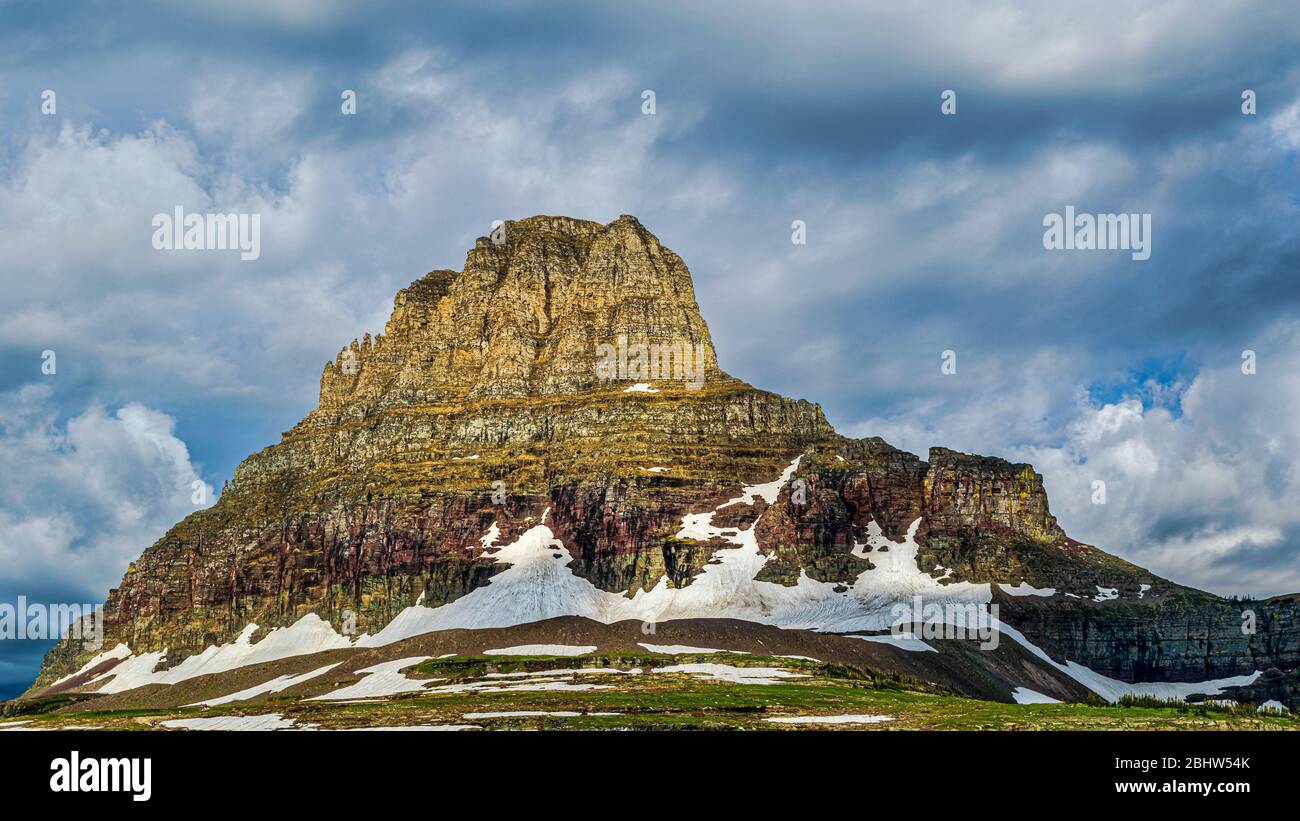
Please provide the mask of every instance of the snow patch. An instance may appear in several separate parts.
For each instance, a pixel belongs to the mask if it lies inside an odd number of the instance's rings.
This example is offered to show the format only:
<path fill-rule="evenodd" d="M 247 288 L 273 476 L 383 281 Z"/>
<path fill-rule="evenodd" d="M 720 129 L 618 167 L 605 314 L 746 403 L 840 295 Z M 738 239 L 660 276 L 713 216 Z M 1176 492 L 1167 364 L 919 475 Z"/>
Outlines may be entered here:
<path fill-rule="evenodd" d="M 681 645 L 662 645 L 645 643 L 638 644 L 651 652 L 671 655 L 692 654 L 730 653 L 739 654 L 749 654 L 742 651 L 729 650 Z"/>
<path fill-rule="evenodd" d="M 344 699 L 375 698 L 422 690 L 430 683 L 443 680 L 439 678 L 418 680 L 409 678 L 399 671 L 403 669 L 428 660 L 429 656 L 419 656 L 400 659 L 357 670 L 358 674 L 366 674 L 364 678 L 351 685 L 308 699 L 312 701 L 335 701 Z"/>
<path fill-rule="evenodd" d="M 1061 703 L 1059 700 L 1025 687 L 1017 687 L 1013 692 L 1013 698 L 1017 704 L 1048 704 Z"/>
<path fill-rule="evenodd" d="M 589 654 L 596 650 L 597 646 L 582 646 L 551 644 L 530 644 L 504 648 L 490 649 L 483 651 L 483 655 L 536 656 L 577 656 Z"/>
<path fill-rule="evenodd" d="M 913 652 L 937 652 L 936 649 L 912 633 L 908 632 L 897 634 L 891 633 L 876 635 L 848 635 L 844 638 L 857 639 L 890 645 L 902 650 Z"/>
<path fill-rule="evenodd" d="M 271 680 L 235 693 L 184 706 L 217 706 L 222 704 L 245 700 L 261 695 L 277 693 L 322 675 L 343 662 L 336 662 L 296 676 L 288 675 L 283 675 Z"/>
<path fill-rule="evenodd" d="M 761 498 L 769 504 L 774 503 L 778 497 L 781 489 L 787 484 L 802 460 L 802 455 L 791 462 L 783 471 L 777 479 L 767 483 L 743 487 L 741 495 L 719 506 L 715 511 L 738 504 L 752 505 L 756 498 Z M 711 525 L 712 514 L 708 517 Z"/>
<path fill-rule="evenodd" d="M 624 393 L 635 393 L 639 392 L 648 393 L 657 393 L 660 391 L 652 388 L 650 383 L 637 383 L 623 390 Z"/>
<path fill-rule="evenodd" d="M 1056 588 L 1036 588 L 1023 581 L 1019 585 L 1014 586 L 1003 583 L 998 583 L 1001 590 L 1007 594 L 1016 597 L 1032 596 L 1047 597 L 1055 596 Z"/>
<path fill-rule="evenodd" d="M 87 672 L 102 663 L 109 660 L 123 660 L 131 656 L 132 652 L 126 644 L 120 643 L 112 649 L 98 654 L 76 671 L 55 681 L 50 687 L 57 686 Z"/>
<path fill-rule="evenodd" d="M 1149 695 L 1157 698 L 1183 700 L 1192 694 L 1219 695 L 1225 687 L 1250 685 L 1263 673 L 1258 670 L 1252 674 L 1199 682 L 1169 682 L 1129 683 L 1107 677 L 1075 662 L 1067 661 L 1063 664 L 1055 661 L 1042 650 L 1027 639 L 1021 632 L 1001 621 L 994 621 L 995 625 L 1000 632 L 1016 641 L 1042 660 L 1069 676 L 1111 703 L 1117 702 L 1125 695 Z"/>
<path fill-rule="evenodd" d="M 225 731 L 257 731 L 280 730 L 295 728 L 304 729 L 312 729 L 315 725 L 298 726 L 296 720 L 283 718 L 278 714 L 267 714 L 250 716 L 224 716 L 205 718 L 174 719 L 161 722 L 162 726 L 175 729 L 210 731 L 216 730 Z"/>
<path fill-rule="evenodd" d="M 330 624 L 315 614 L 307 614 L 289 627 L 272 629 L 260 642 L 252 643 L 251 638 L 259 626 L 250 623 L 233 642 L 217 646 L 211 646 L 170 669 L 160 671 L 154 670 L 165 658 L 167 650 L 128 657 L 111 669 L 89 683 L 105 682 L 97 692 L 116 693 L 151 684 L 173 684 L 203 675 L 225 672 L 240 667 L 352 646 L 352 641 L 334 631 Z"/>
<path fill-rule="evenodd" d="M 707 680 L 722 681 L 739 684 L 752 684 L 769 685 L 782 683 L 782 680 L 808 678 L 807 674 L 798 674 L 778 668 L 764 667 L 745 668 L 722 664 L 708 664 L 699 663 L 673 665 L 654 669 L 655 673 L 680 673 L 693 675 Z"/>
<path fill-rule="evenodd" d="M 507 684 L 499 680 L 470 682 L 430 687 L 426 692 L 438 694 L 467 693 L 493 694 L 498 693 L 544 691 L 581 692 L 603 689 L 610 689 L 611 686 L 581 683 L 573 683 L 566 678 L 539 679 L 526 682 Z"/>

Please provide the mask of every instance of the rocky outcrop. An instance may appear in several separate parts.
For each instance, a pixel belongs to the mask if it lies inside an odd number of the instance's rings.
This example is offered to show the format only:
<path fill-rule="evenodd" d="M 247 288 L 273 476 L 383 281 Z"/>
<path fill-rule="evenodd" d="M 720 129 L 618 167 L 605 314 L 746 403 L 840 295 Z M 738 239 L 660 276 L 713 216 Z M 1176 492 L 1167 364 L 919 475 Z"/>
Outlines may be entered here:
<path fill-rule="evenodd" d="M 1065 535 L 1048 509 L 1048 503 L 1041 476 L 1028 464 L 1012 464 L 997 458 L 974 456 L 938 447 L 930 449 L 928 465 L 924 479 L 924 513 L 931 536 L 935 538 L 957 536 L 974 531 L 1003 534 L 1045 542 L 1064 541 Z"/>
<path fill-rule="evenodd" d="M 1056 658 L 1072 660 L 1108 676 L 1131 681 L 1173 680 L 1198 681 L 1248 674 L 1274 667 L 1290 670 L 1300 665 L 1300 603 L 1293 597 L 1256 601 L 1232 601 L 1181 588 L 1161 596 L 1148 592 L 1099 602 L 1079 599 L 999 598 L 1002 617 L 1053 653 Z"/>
<path fill-rule="evenodd" d="M 132 564 L 106 601 L 107 640 L 143 652 L 167 648 L 169 663 L 231 639 L 252 621 L 264 631 L 315 612 L 340 629 L 374 633 L 418 599 L 431 606 L 454 601 L 501 572 L 488 547 L 511 541 L 544 518 L 573 558 L 568 569 L 604 590 L 631 595 L 659 584 L 687 588 L 721 545 L 679 536 L 683 514 L 712 510 L 748 484 L 768 482 L 799 455 L 799 469 L 774 502 L 723 508 L 714 516 L 715 527 L 754 527 L 759 548 L 770 557 L 757 578 L 791 586 L 802 576 L 845 586 L 871 565 L 867 531 L 873 524 L 895 542 L 920 518 L 918 564 L 936 579 L 1056 587 L 1052 599 L 1004 598 L 1013 623 L 1057 658 L 1071 658 L 1120 678 L 1194 678 L 1238 672 L 1255 663 L 1294 667 L 1296 633 L 1290 604 L 1269 608 L 1270 627 L 1253 642 L 1231 637 L 1235 604 L 1179 587 L 1065 535 L 1051 514 L 1040 476 L 1029 466 L 935 448 L 926 461 L 875 438 L 852 440 L 836 435 L 815 404 L 758 390 L 722 372 L 685 263 L 630 216 L 605 225 L 557 216 L 506 222 L 503 236 L 479 239 L 461 271 L 434 270 L 397 294 L 384 334 L 352 341 L 323 369 L 319 405 L 275 444 L 244 460 L 216 505 L 182 520 Z M 64 642 L 47 657 L 38 685 L 77 669 L 86 654 Z M 1093 601 L 1101 588 L 1125 591 L 1122 601 Z"/>
<path fill-rule="evenodd" d="M 1276 710 L 1279 704 L 1292 714 L 1300 710 L 1300 670 L 1283 671 L 1275 667 L 1266 670 L 1250 685 L 1225 688 L 1223 694 L 1215 698 L 1230 699 L 1242 704 L 1250 703 L 1259 708 L 1272 709 Z"/>

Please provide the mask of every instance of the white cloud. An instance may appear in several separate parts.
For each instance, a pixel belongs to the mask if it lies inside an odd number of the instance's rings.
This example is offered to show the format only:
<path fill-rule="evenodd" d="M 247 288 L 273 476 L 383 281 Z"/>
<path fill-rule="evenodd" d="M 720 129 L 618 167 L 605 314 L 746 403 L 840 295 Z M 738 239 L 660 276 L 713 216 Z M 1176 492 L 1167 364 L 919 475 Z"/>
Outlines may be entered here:
<path fill-rule="evenodd" d="M 0 484 L 0 566 L 4 567 L 7 593 L 29 586 L 43 590 L 62 590 L 84 602 L 98 601 L 120 578 L 128 564 L 181 518 L 215 501 L 214 489 L 204 482 L 201 487 L 206 503 L 194 504 L 195 482 L 202 482 L 185 444 L 175 436 L 173 418 L 138 404 L 128 404 L 111 413 L 96 405 L 61 423 L 53 404 L 53 393 L 47 386 L 31 385 L 0 396 Z"/>
<path fill-rule="evenodd" d="M 266 72 L 253 70 L 231 71 L 226 65 L 201 74 L 190 96 L 189 119 L 200 139 L 223 142 L 235 157 L 256 157 L 264 151 L 267 144 L 284 136 L 303 112 L 307 101 L 311 99 L 312 85 L 309 77 L 278 72 L 269 76 Z"/>
<path fill-rule="evenodd" d="M 1048 92 L 1133 92 L 1157 84 L 1175 82 L 1215 64 L 1206 55 L 1249 54 L 1264 44 L 1296 36 L 1299 23 L 1289 9 L 1227 2 L 1204 6 L 1191 15 L 1178 3 L 1111 0 L 1086 4 L 998 2 L 955 0 L 911 8 L 846 0 L 831 0 L 795 6 L 776 0 L 701 3 L 677 0 L 670 15 L 658 10 L 655 17 L 672 19 L 671 27 L 653 18 L 642 23 L 661 37 L 678 26 L 687 32 L 678 36 L 696 49 L 713 49 L 721 71 L 790 89 L 895 84 L 900 76 L 935 85 L 935 106 L 942 88 Z"/>
<path fill-rule="evenodd" d="M 842 428 L 852 436 L 881 436 L 893 445 L 925 457 L 930 447 L 938 446 L 977 453 L 998 454 L 1013 444 L 1053 442 L 1059 435 L 1058 420 L 1074 411 L 1080 392 L 1073 375 L 1082 367 L 1078 358 L 1050 349 L 1025 354 L 1023 359 L 957 351 L 956 374 L 943 374 L 941 350 L 937 346 L 919 371 L 911 361 L 887 361 L 865 376 L 888 391 L 916 390 L 920 397 L 906 402 L 893 414 L 852 422 Z"/>
<path fill-rule="evenodd" d="M 1177 393 L 1182 414 L 1129 397 L 1106 403 L 1094 403 L 1068 381 L 1078 368 L 1053 368 L 1051 358 L 1042 358 L 1023 371 L 978 365 L 981 376 L 948 399 L 914 402 L 896 416 L 868 420 L 851 426 L 854 435 L 882 435 L 887 441 L 923 455 L 932 444 L 1030 462 L 1043 475 L 1053 511 L 1069 535 L 1132 561 L 1177 582 L 1223 594 L 1271 595 L 1300 590 L 1300 562 L 1294 554 L 1300 534 L 1300 472 L 1294 461 L 1300 445 L 1300 377 L 1293 364 L 1300 359 L 1300 323 L 1280 323 L 1254 343 L 1261 364 L 1256 375 L 1242 374 L 1237 351 L 1225 351 Z M 1106 504 L 1093 504 L 1094 480 L 1105 482 Z M 1072 407 L 1061 407 L 1061 398 L 1076 397 Z"/>
<path fill-rule="evenodd" d="M 191 395 L 245 395 L 276 385 L 271 401 L 291 400 L 298 408 L 312 401 L 320 365 L 390 304 L 395 285 L 362 276 L 340 262 L 343 257 L 363 265 L 377 231 L 333 203 L 365 202 L 351 185 L 364 172 L 330 173 L 330 159 L 308 152 L 289 168 L 286 194 L 269 191 L 256 175 L 221 168 L 220 160 L 203 154 L 188 135 L 158 121 L 137 134 L 118 134 L 67 125 L 56 134 L 31 137 L 0 184 L 0 254 L 6 261 L 6 310 L 0 318 L 0 345 L 32 354 L 48 348 L 58 352 L 61 365 L 112 384 L 118 397 L 155 396 L 159 385 L 180 385 Z M 151 246 L 153 215 L 171 212 L 178 205 L 190 213 L 229 212 L 261 214 L 262 259 L 243 263 L 236 252 L 160 252 Z M 414 266 L 402 273 L 401 286 L 413 278 Z M 277 357 L 260 355 L 272 344 Z"/>

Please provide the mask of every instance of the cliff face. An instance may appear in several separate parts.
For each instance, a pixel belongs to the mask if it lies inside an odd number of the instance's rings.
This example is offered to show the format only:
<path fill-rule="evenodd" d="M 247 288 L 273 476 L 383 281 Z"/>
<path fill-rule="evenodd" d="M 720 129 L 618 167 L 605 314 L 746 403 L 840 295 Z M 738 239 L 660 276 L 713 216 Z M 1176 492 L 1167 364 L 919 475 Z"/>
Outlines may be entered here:
<path fill-rule="evenodd" d="M 1171 680 L 1198 681 L 1241 675 L 1277 668 L 1293 671 L 1300 663 L 1300 607 L 1294 598 L 1231 602 L 1193 591 L 1180 591 L 1164 597 L 1112 600 L 1099 603 L 1084 600 L 1046 601 L 1026 598 L 1002 599 L 1001 616 L 1028 635 L 1045 637 L 1055 656 L 1076 661 L 1104 675 L 1131 681 Z M 1259 704 L 1278 695 L 1242 698 Z"/>
<path fill-rule="evenodd" d="M 463 271 L 434 271 L 398 294 L 384 335 L 347 346 L 323 373 L 320 405 L 295 431 L 366 418 L 378 410 L 491 400 L 572 397 L 598 388 L 604 380 L 595 366 L 599 345 L 644 345 L 688 350 L 690 363 L 668 362 L 669 370 L 688 365 L 692 378 L 699 369 L 710 383 L 722 380 L 708 331 L 696 305 L 690 274 L 680 257 L 664 247 L 632 217 L 624 216 L 607 226 L 566 218 L 539 217 L 505 223 L 503 243 L 482 237 L 467 256 Z M 531 430 L 497 430 L 498 435 L 531 439 Z M 481 431 L 473 428 L 453 432 L 459 437 L 482 441 Z"/>
<path fill-rule="evenodd" d="M 511 541 L 544 518 L 574 559 L 568 569 L 603 590 L 631 595 L 661 583 L 684 589 L 712 561 L 720 543 L 677 536 L 685 514 L 715 509 L 745 485 L 767 482 L 802 455 L 794 480 L 771 502 L 718 510 L 715 526 L 750 528 L 767 560 L 755 578 L 788 586 L 804 577 L 845 587 L 872 565 L 868 531 L 872 525 L 899 541 L 918 518 L 916 565 L 937 579 L 1057 588 L 1052 599 L 1003 597 L 1016 614 L 1008 619 L 1049 652 L 1121 677 L 1163 678 L 1250 671 L 1261 657 L 1294 667 L 1295 635 L 1289 609 L 1278 610 L 1276 643 L 1213 639 L 1203 646 L 1188 643 L 1192 623 L 1227 624 L 1239 616 L 1233 604 L 1177 586 L 1066 536 L 1051 515 L 1040 477 L 1031 467 L 935 448 L 926 462 L 876 439 L 850 440 L 835 434 L 815 405 L 758 390 L 721 372 L 684 263 L 630 216 L 605 224 L 542 216 L 505 224 L 504 243 L 480 238 L 461 271 L 433 271 L 399 293 L 383 335 L 352 342 L 324 367 L 319 405 L 275 445 L 247 458 L 216 505 L 177 524 L 130 567 L 106 604 L 108 646 L 124 641 L 136 653 L 167 648 L 169 664 L 234 637 L 251 621 L 270 629 L 315 612 L 340 628 L 350 614 L 358 632 L 376 632 L 419 598 L 429 607 L 456 600 L 502 571 L 487 546 Z M 86 659 L 66 642 L 49 654 L 39 683 L 66 674 Z"/>

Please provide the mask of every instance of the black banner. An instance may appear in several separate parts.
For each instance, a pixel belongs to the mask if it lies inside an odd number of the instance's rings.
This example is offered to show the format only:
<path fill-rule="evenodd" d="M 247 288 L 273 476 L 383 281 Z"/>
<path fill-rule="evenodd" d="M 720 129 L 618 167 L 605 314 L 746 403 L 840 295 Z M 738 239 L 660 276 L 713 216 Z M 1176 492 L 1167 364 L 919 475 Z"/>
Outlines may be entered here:
<path fill-rule="evenodd" d="M 0 751 L 8 800 L 35 799 L 50 810 L 109 805 L 139 809 L 236 809 L 255 801 L 258 808 L 333 809 L 355 804 L 392 808 L 436 806 L 447 795 L 551 804 L 558 800 L 583 804 L 671 790 L 683 799 L 710 805 L 710 791 L 725 805 L 763 801 L 772 795 L 850 803 L 862 791 L 941 802 L 990 799 L 1040 802 L 1048 808 L 1100 799 L 1121 810 L 1128 802 L 1197 801 L 1221 811 L 1292 795 L 1296 740 L 1290 733 L 1165 733 L 685 732 L 68 732 L 0 732 Z"/>

